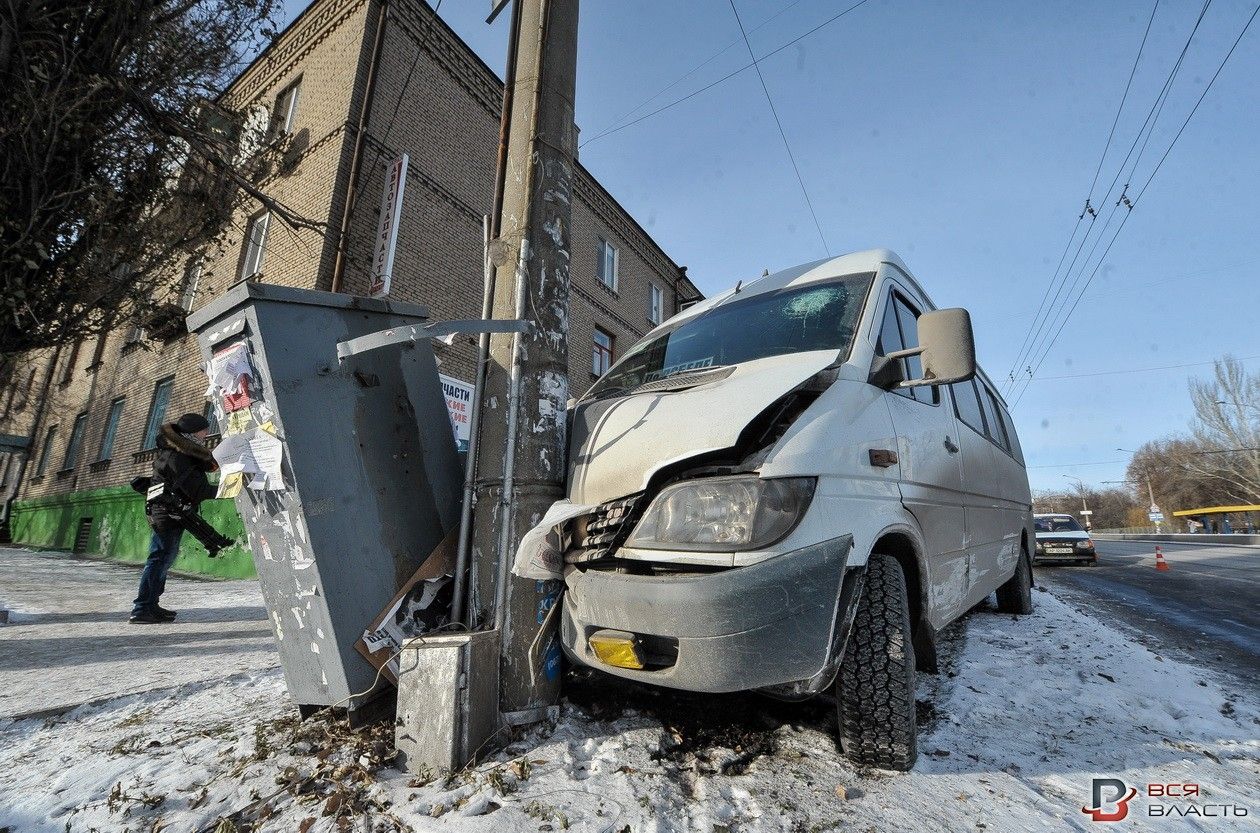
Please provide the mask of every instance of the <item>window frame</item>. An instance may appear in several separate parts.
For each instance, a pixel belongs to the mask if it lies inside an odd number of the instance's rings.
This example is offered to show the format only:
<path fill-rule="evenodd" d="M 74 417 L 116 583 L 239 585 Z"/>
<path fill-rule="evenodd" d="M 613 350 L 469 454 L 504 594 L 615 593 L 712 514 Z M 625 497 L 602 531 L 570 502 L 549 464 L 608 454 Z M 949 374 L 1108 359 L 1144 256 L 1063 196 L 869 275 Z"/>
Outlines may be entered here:
<path fill-rule="evenodd" d="M 655 283 L 649 282 L 648 322 L 655 326 L 660 325 L 664 319 L 664 290 Z"/>
<path fill-rule="evenodd" d="M 987 439 L 987 429 L 985 425 L 985 418 L 984 409 L 975 386 L 975 377 L 964 382 L 951 383 L 951 399 L 954 405 L 954 410 L 957 421 L 969 428 L 983 438 Z M 977 413 L 980 419 L 980 425 L 976 426 L 969 422 L 966 417 L 962 415 L 958 400 L 956 388 L 963 385 L 970 387 L 978 409 Z"/>
<path fill-rule="evenodd" d="M 593 352 L 592 375 L 599 379 L 610 370 L 615 361 L 615 335 L 596 325 L 593 334 Z M 602 334 L 607 338 L 608 343 L 606 347 L 600 343 L 599 338 Z M 603 370 L 598 370 L 600 356 L 604 358 Z"/>
<path fill-rule="evenodd" d="M 598 235 L 596 278 L 606 288 L 615 293 L 619 290 L 619 249 L 606 238 Z M 608 272 L 611 268 L 611 280 L 608 279 Z"/>
<path fill-rule="evenodd" d="M 142 438 L 141 451 L 149 450 L 157 447 L 157 441 L 166 412 L 169 407 L 173 390 L 175 377 L 171 375 L 158 380 L 154 385 L 147 418 L 145 432 Z M 158 396 L 164 385 L 169 386 L 165 401 L 162 404 L 160 414 L 157 410 Z"/>
<path fill-rule="evenodd" d="M 87 425 L 88 411 L 77 414 L 74 420 L 60 471 L 73 471 L 77 466 Z"/>
<path fill-rule="evenodd" d="M 265 142 L 270 143 L 293 133 L 293 126 L 301 92 L 302 76 L 299 76 L 278 92 L 274 100 Z M 282 117 L 280 113 L 281 105 L 286 96 L 290 96 L 286 110 Z"/>
<path fill-rule="evenodd" d="M 117 431 L 125 406 L 126 396 L 120 396 L 111 401 L 105 424 L 101 437 L 96 462 L 104 462 L 112 459 L 112 450 L 117 438 Z"/>
<path fill-rule="evenodd" d="M 270 211 L 264 210 L 251 216 L 246 226 L 246 232 L 243 242 L 243 246 L 241 266 L 238 278 L 244 280 L 255 278 L 262 274 L 265 256 L 265 250 L 270 224 Z M 262 231 L 260 237 L 255 244 L 255 229 L 261 226 Z"/>
<path fill-rule="evenodd" d="M 34 477 L 40 477 L 44 476 L 47 470 L 48 463 L 52 453 L 52 448 L 56 433 L 59 428 L 59 424 L 51 426 L 47 429 L 41 449 L 40 461 L 37 465 Z"/>
<path fill-rule="evenodd" d="M 908 349 L 901 317 L 897 308 L 898 299 L 907 312 L 911 314 L 916 322 L 916 337 L 917 335 L 917 320 L 923 313 L 906 295 L 905 291 L 894 282 L 890 282 L 881 313 L 878 317 L 879 324 L 876 334 L 875 350 L 877 356 L 884 357 L 886 353 L 882 345 L 882 338 L 887 316 L 891 311 L 903 349 Z M 893 387 L 889 392 L 932 407 L 940 406 L 942 399 L 940 385 L 926 385 L 912 388 Z M 902 374 L 905 379 L 917 378 L 910 371 L 910 362 L 908 358 L 896 359 L 902 369 Z M 931 401 L 918 397 L 917 390 L 931 390 Z M 916 339 L 915 347 L 919 346 Z"/>

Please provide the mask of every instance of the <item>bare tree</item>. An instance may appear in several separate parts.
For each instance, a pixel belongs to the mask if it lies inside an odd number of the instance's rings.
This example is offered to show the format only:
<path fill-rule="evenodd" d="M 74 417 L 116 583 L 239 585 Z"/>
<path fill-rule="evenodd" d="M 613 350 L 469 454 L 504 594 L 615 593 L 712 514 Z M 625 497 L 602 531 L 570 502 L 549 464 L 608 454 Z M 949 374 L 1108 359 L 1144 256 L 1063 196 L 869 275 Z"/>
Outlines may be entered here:
<path fill-rule="evenodd" d="M 1260 373 L 1249 374 L 1238 360 L 1227 356 L 1216 362 L 1213 377 L 1209 380 L 1194 379 L 1190 383 L 1190 392 L 1196 415 L 1192 430 L 1194 438 L 1200 447 L 1186 456 L 1183 462 L 1187 470 L 1200 477 L 1218 482 L 1224 494 L 1235 502 L 1260 503 Z"/>
<path fill-rule="evenodd" d="M 90 0 L 0 0 L 0 301 L 0 356 L 79 340 L 128 320 L 146 324 L 163 289 L 180 279 L 172 267 L 193 251 L 215 244 L 241 199 L 260 202 L 293 227 L 321 228 L 261 192 L 257 185 L 261 152 L 242 153 L 242 144 L 258 151 L 261 142 L 243 142 L 243 118 L 220 107 L 215 98 L 274 33 L 271 21 L 279 0 L 134 0 L 125 3 Z"/>

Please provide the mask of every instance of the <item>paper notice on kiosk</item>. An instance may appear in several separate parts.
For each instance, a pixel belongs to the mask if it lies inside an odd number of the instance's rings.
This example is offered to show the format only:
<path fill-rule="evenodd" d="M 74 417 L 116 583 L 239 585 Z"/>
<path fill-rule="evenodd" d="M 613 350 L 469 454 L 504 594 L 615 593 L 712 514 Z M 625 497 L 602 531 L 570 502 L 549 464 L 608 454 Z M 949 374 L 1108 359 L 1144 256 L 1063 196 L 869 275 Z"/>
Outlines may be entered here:
<path fill-rule="evenodd" d="M 265 484 L 264 488 L 268 490 L 284 490 L 284 485 L 281 470 L 283 455 L 283 444 L 276 436 L 265 431 L 256 431 L 249 439 L 248 445 L 255 465 L 259 473 L 264 479 Z"/>

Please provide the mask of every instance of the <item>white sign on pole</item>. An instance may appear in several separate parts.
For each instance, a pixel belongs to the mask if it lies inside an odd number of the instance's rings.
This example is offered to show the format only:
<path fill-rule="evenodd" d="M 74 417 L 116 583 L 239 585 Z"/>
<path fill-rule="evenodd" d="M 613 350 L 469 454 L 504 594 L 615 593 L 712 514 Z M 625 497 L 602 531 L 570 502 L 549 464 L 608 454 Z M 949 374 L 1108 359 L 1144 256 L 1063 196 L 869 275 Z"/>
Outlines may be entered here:
<path fill-rule="evenodd" d="M 471 406 L 474 387 L 457 379 L 439 373 L 440 381 L 445 398 L 455 437 L 458 452 L 467 452 L 470 444 L 470 428 Z"/>
<path fill-rule="evenodd" d="M 1151 522 L 1158 523 L 1162 522 L 1164 519 L 1164 515 L 1160 512 L 1149 512 L 1148 517 Z"/>
<path fill-rule="evenodd" d="M 372 277 L 369 293 L 370 297 L 379 298 L 389 294 L 408 165 L 409 157 L 405 153 L 393 161 L 386 172 L 386 180 L 382 198 L 373 260 Z"/>

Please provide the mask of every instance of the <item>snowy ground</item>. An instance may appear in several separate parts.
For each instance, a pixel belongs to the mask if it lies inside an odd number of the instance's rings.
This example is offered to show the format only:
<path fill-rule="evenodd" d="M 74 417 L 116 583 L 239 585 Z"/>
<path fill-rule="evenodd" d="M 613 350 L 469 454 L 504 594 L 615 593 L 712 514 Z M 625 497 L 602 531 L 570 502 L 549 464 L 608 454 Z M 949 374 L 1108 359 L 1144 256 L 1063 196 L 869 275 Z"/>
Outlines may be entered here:
<path fill-rule="evenodd" d="M 141 575 L 137 565 L 81 558 L 62 553 L 0 548 L 0 608 L 9 610 L 9 624 L 0 626 L 0 718 L 54 713 L 80 704 L 203 680 L 218 680 L 228 674 L 275 667 L 278 663 L 272 632 L 256 581 L 221 581 L 169 576 L 163 606 L 180 610 L 176 624 L 157 626 L 133 626 L 127 620 Z"/>
<path fill-rule="evenodd" d="M 125 697 L 46 719 L 0 721 L 0 827 L 20 831 L 417 831 L 705 831 L 779 830 L 1022 831 L 1099 829 L 1079 810 L 1089 799 L 1090 776 L 1119 777 L 1131 784 L 1189 781 L 1203 786 L 1199 803 L 1230 803 L 1251 809 L 1249 819 L 1148 820 L 1142 799 L 1114 830 L 1251 830 L 1260 807 L 1260 706 L 1232 682 L 1158 655 L 1048 592 L 1038 592 L 1036 613 L 1018 619 L 981 609 L 945 635 L 943 674 L 920 679 L 921 761 L 910 774 L 855 770 L 836 752 L 831 708 L 823 703 L 788 705 L 749 696 L 695 697 L 575 676 L 569 679 L 560 724 L 535 730 L 474 770 L 444 778 L 414 777 L 389 768 L 390 727 L 354 736 L 336 720 L 314 719 L 299 725 L 291 715 L 279 670 L 248 671 L 218 680 Z"/>

